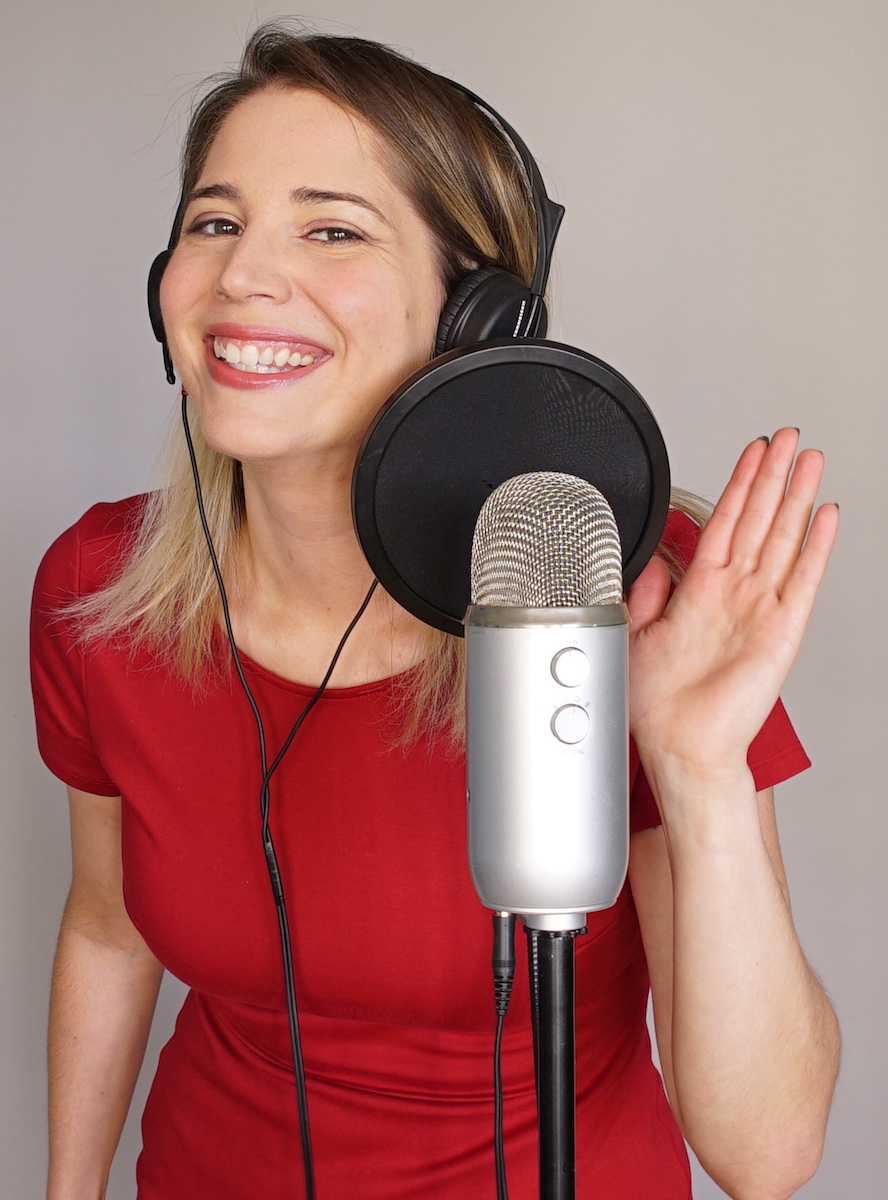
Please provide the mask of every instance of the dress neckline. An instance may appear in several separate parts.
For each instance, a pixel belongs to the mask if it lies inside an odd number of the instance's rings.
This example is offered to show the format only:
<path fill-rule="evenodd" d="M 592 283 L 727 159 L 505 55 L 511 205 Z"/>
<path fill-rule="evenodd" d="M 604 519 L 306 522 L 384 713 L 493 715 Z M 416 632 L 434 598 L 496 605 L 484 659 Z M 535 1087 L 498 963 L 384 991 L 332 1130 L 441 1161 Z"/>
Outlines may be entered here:
<path fill-rule="evenodd" d="M 415 667 L 395 675 L 348 687 L 326 687 L 321 698 L 328 700 L 346 700 L 356 698 L 386 690 L 397 690 L 403 687 L 411 674 Z M 309 698 L 317 691 L 317 684 L 310 685 L 286 679 L 260 664 L 238 649 L 238 654 L 242 665 L 247 672 L 291 693 Z"/>

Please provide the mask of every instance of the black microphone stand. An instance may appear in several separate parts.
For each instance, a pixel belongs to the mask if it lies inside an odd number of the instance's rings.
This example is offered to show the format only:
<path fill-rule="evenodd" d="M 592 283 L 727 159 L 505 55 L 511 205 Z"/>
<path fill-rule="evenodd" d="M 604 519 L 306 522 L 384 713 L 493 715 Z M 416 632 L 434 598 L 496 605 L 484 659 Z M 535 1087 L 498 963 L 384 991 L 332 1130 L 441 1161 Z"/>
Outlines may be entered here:
<path fill-rule="evenodd" d="M 575 1200 L 576 1159 L 575 1126 L 576 1100 L 575 1067 L 575 996 L 574 939 L 586 929 L 542 930 L 527 924 L 529 970 L 538 1114 L 539 1200 Z"/>

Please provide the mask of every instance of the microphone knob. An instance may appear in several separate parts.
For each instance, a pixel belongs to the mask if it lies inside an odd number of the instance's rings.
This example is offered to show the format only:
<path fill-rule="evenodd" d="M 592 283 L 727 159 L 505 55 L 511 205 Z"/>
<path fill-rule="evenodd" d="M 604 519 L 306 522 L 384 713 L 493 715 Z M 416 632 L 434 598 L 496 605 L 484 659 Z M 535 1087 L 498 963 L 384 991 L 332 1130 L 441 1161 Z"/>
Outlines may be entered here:
<path fill-rule="evenodd" d="M 558 652 L 554 657 L 551 664 L 551 672 L 556 681 L 564 687 L 575 688 L 582 684 L 588 677 L 590 670 L 590 663 L 584 652 L 579 647 L 569 647 Z"/>
<path fill-rule="evenodd" d="M 554 714 L 551 720 L 551 728 L 556 737 L 562 742 L 570 745 L 578 743 L 587 736 L 590 726 L 590 719 L 586 710 L 578 705 L 574 704 L 568 704 L 558 709 Z"/>

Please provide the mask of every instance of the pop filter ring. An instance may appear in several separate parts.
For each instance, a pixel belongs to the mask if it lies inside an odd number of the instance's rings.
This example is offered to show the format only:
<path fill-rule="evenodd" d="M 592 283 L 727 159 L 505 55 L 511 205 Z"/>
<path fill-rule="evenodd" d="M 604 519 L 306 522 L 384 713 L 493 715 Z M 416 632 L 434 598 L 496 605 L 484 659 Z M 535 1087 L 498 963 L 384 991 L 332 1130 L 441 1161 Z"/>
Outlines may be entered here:
<path fill-rule="evenodd" d="M 545 340 L 504 338 L 456 349 L 440 356 L 405 380 L 382 408 L 366 434 L 357 459 L 352 482 L 353 522 L 367 561 L 385 589 L 401 606 L 426 623 L 451 634 L 463 636 L 462 618 L 468 604 L 472 529 L 485 496 L 505 479 L 528 470 L 562 470 L 580 476 L 599 488 L 613 506 L 623 544 L 623 588 L 628 588 L 646 564 L 660 539 L 668 511 L 670 487 L 668 459 L 662 436 L 651 411 L 637 390 L 609 365 L 580 349 Z M 633 473 L 635 492 L 643 490 L 642 513 L 634 518 L 627 536 L 619 496 L 611 497 L 599 477 L 602 472 L 588 469 L 588 446 L 577 449 L 578 464 L 565 463 L 563 451 L 555 463 L 547 463 L 543 451 L 539 465 L 520 465 L 498 478 L 466 475 L 466 492 L 476 494 L 470 523 L 463 519 L 464 532 L 455 546 L 452 536 L 436 536 L 434 522 L 439 518 L 431 504 L 431 527 L 423 530 L 423 552 L 439 559 L 442 552 L 450 555 L 448 571 L 464 580 L 464 600 L 458 605 L 417 585 L 414 571 L 396 565 L 398 528 L 380 527 L 378 498 L 382 474 L 390 474 L 391 463 L 416 475 L 413 488 L 427 488 L 428 480 L 422 477 L 422 458 L 437 450 L 426 443 L 418 444 L 403 423 L 426 401 L 447 410 L 447 384 L 461 388 L 467 374 L 501 366 L 549 368 L 556 382 L 571 382 L 561 372 L 580 379 L 595 392 L 597 404 L 604 395 L 611 411 L 606 422 L 628 431 L 631 454 L 627 462 L 625 443 L 621 448 L 621 471 Z M 496 461 L 502 436 L 492 421 L 481 428 L 490 445 L 481 445 L 481 456 Z M 460 473 L 469 469 L 456 454 L 447 467 L 451 483 L 460 483 Z M 477 428 L 471 454 L 478 459 Z"/>

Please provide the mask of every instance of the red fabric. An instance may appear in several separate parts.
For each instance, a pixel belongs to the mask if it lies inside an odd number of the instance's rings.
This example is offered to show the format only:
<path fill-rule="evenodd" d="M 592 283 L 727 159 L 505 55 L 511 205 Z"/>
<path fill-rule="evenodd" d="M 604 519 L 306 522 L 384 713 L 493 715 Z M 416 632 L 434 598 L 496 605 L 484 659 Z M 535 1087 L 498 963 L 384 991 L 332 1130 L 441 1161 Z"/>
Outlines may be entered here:
<path fill-rule="evenodd" d="M 464 765 L 431 741 L 404 751 L 392 747 L 392 715 L 398 680 L 327 692 L 309 717 L 274 780 L 272 825 L 285 880 L 293 939 L 318 1188 L 322 1200 L 460 1200 L 494 1194 L 492 1147 L 490 917 L 475 898 L 465 861 Z M 192 988 L 162 1057 L 143 1119 L 144 1149 L 138 1167 L 140 1200 L 295 1200 L 304 1195 L 276 923 L 260 842 L 256 732 L 236 679 L 225 678 L 197 694 L 142 653 L 110 648 L 82 653 L 55 615 L 61 602 L 96 588 L 125 547 L 139 499 L 94 507 L 49 550 L 38 576 L 34 609 L 33 672 L 40 749 L 50 770 L 77 789 L 123 797 L 124 886 L 128 912 L 159 959 Z M 589 916 L 589 933 L 577 942 L 578 1046 L 578 1200 L 683 1200 L 691 1194 L 686 1153 L 651 1059 L 645 1020 L 648 980 L 635 909 L 627 887 L 613 909 Z M 511 1200 L 529 1200 L 537 1194 L 532 1060 L 524 947 L 519 945 L 519 969 L 504 1042 L 507 1146 Z M 776 711 L 750 753 L 760 788 L 808 765 L 782 709 Z M 275 752 L 311 691 L 245 663 Z M 633 828 L 658 821 L 649 790 L 639 778 L 633 791 Z"/>

